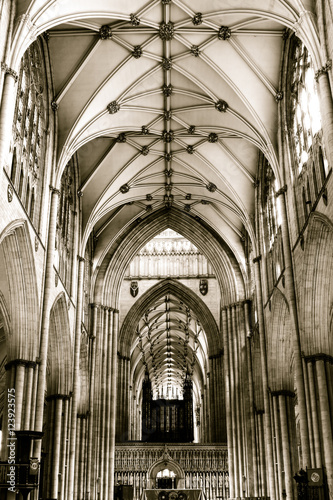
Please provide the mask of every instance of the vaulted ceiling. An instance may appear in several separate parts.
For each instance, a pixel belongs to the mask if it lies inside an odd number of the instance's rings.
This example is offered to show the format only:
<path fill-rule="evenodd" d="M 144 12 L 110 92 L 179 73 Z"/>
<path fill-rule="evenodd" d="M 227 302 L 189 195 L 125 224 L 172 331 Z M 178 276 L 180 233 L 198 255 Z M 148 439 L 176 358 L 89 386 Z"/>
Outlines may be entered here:
<path fill-rule="evenodd" d="M 81 1 L 33 2 L 30 12 L 31 20 L 48 39 L 54 86 L 53 108 L 57 109 L 58 131 L 58 163 L 60 171 L 73 153 L 77 152 L 80 172 L 80 189 L 82 193 L 83 231 L 85 240 L 93 230 L 100 244 L 97 254 L 101 255 L 121 230 L 133 221 L 165 206 L 177 208 L 191 216 L 198 217 L 222 237 L 241 264 L 245 260 L 242 239 L 246 230 L 253 239 L 254 193 L 259 150 L 263 151 L 273 166 L 277 168 L 277 110 L 280 97 L 279 78 L 284 29 L 295 25 L 299 19 L 297 2 L 278 0 L 263 6 L 262 0 L 214 0 L 207 2 L 200 0 L 96 0 L 96 2 Z M 19 2 L 19 13 L 25 2 Z"/>

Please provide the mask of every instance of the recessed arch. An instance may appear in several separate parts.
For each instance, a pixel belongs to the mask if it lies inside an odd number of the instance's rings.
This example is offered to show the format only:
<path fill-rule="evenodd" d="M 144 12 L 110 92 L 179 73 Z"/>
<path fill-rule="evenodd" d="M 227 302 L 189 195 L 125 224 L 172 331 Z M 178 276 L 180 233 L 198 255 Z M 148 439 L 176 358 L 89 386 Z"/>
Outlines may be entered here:
<path fill-rule="evenodd" d="M 111 301 L 110 305 L 117 308 L 121 283 L 127 266 L 134 256 L 136 252 L 161 231 L 170 228 L 181 234 L 195 245 L 206 256 L 213 266 L 220 286 L 222 302 L 226 304 L 234 301 L 243 300 L 245 296 L 244 282 L 241 267 L 225 242 L 215 236 L 200 222 L 177 209 L 173 208 L 169 209 L 163 208 L 130 227 L 127 234 L 119 237 L 120 242 L 113 254 L 108 253 L 99 267 L 95 285 L 95 302 L 107 303 Z"/>
<path fill-rule="evenodd" d="M 59 394 L 64 395 L 69 395 L 72 385 L 72 365 L 70 328 L 65 293 L 61 292 L 56 299 L 50 311 L 50 322 L 49 341 L 47 362 L 48 366 L 47 392 L 48 396 Z"/>
<path fill-rule="evenodd" d="M 118 345 L 119 352 L 124 356 L 130 357 L 130 350 L 135 334 L 135 330 L 138 322 L 150 305 L 159 300 L 160 298 L 169 293 L 184 301 L 191 309 L 195 311 L 207 335 L 208 341 L 209 355 L 214 355 L 220 352 L 222 346 L 218 327 L 214 318 L 208 307 L 200 297 L 187 287 L 181 283 L 173 279 L 168 278 L 159 282 L 153 287 L 149 289 L 137 300 L 128 313 L 122 325 L 119 336 Z"/>

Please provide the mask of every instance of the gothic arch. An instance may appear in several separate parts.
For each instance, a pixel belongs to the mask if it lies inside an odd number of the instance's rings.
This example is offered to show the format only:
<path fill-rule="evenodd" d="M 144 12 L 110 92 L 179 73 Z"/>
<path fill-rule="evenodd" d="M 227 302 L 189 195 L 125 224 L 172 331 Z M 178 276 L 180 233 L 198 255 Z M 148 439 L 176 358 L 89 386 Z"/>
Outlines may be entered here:
<path fill-rule="evenodd" d="M 34 258 L 29 234 L 26 221 L 20 220 L 16 220 L 5 228 L 0 237 L 0 245 L 2 252 L 8 288 L 8 292 L 7 303 L 9 303 L 9 308 L 8 315 L 11 320 L 11 334 L 8 339 L 8 361 L 16 359 L 21 359 L 34 361 L 38 354 L 39 306 Z"/>
<path fill-rule="evenodd" d="M 59 394 L 68 396 L 72 386 L 72 353 L 70 331 L 69 321 L 65 295 L 62 291 L 53 304 L 50 314 L 50 325 L 48 355 L 48 369 L 47 392 L 48 396 Z"/>
<path fill-rule="evenodd" d="M 215 320 L 207 305 L 191 290 L 179 282 L 175 280 L 167 278 L 148 290 L 137 300 L 128 313 L 121 327 L 118 343 L 118 349 L 121 354 L 129 357 L 135 331 L 138 322 L 150 305 L 155 302 L 165 294 L 170 293 L 182 300 L 197 314 L 207 335 L 209 347 L 209 355 L 217 354 L 221 350 L 219 330 Z"/>
<path fill-rule="evenodd" d="M 292 353 L 289 306 L 285 297 L 280 290 L 276 289 L 272 299 L 270 319 L 271 331 L 267 338 L 267 361 L 269 372 L 269 383 L 271 391 L 278 391 L 283 390 L 294 391 L 294 383 L 291 368 Z"/>
<path fill-rule="evenodd" d="M 99 267 L 95 287 L 95 302 L 107 303 L 111 299 L 113 306 L 117 308 L 121 283 L 127 266 L 137 252 L 141 248 L 155 236 L 165 229 L 170 228 L 181 234 L 195 245 L 210 261 L 216 274 L 220 286 L 222 304 L 227 304 L 234 301 L 245 300 L 245 290 L 242 269 L 227 244 L 207 229 L 204 224 L 177 209 L 169 209 L 163 208 L 138 223 L 133 223 L 128 232 L 119 238 L 120 243 L 111 255 L 110 249 Z"/>
<path fill-rule="evenodd" d="M 305 355 L 310 355 L 323 353 L 333 356 L 333 345 L 331 327 L 331 314 L 333 302 L 333 262 L 332 258 L 333 236 L 333 230 L 332 223 L 323 215 L 317 212 L 310 219 L 305 245 L 305 253 L 303 261 L 302 278 L 300 286 L 300 313 L 301 335 L 301 347 Z"/>
<path fill-rule="evenodd" d="M 176 474 L 177 480 L 177 488 L 185 488 L 185 475 L 183 470 L 177 462 L 173 460 L 167 452 L 166 448 L 162 457 L 151 465 L 147 472 L 148 481 L 149 483 L 148 487 L 153 488 L 155 487 L 156 479 L 158 472 L 166 468 L 172 471 Z"/>

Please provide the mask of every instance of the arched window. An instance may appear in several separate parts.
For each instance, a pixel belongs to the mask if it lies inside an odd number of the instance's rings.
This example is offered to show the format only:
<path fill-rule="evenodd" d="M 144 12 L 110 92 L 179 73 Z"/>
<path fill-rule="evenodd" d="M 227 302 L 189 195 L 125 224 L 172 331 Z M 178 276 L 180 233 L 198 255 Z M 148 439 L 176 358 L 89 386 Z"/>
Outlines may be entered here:
<path fill-rule="evenodd" d="M 73 260 L 74 223 L 76 189 L 74 160 L 72 159 L 68 164 L 65 169 L 62 176 L 61 182 L 60 199 L 57 218 L 57 238 L 56 245 L 59 256 L 59 260 L 58 273 L 69 294 L 72 288 L 71 287 Z"/>
<path fill-rule="evenodd" d="M 19 76 L 13 125 L 13 152 L 11 178 L 14 185 L 18 163 L 22 166 L 22 170 L 17 193 L 29 214 L 31 205 L 30 196 L 31 186 L 34 186 L 34 204 L 33 208 L 34 216 L 34 223 L 38 222 L 43 189 L 44 163 L 46 140 L 47 113 L 46 109 L 47 97 L 47 82 L 43 51 L 43 42 L 39 39 L 30 45 L 22 58 Z M 26 178 L 27 190 L 24 197 L 22 181 L 22 177 Z M 36 207 L 36 199 L 39 203 Z"/>
<path fill-rule="evenodd" d="M 309 216 L 322 192 L 323 185 L 326 181 L 329 168 L 325 153 L 325 147 L 321 120 L 320 105 L 315 74 L 310 54 L 300 39 L 293 35 L 290 39 L 286 85 L 286 117 L 289 134 L 291 157 L 291 177 L 293 181 L 299 230 L 306 224 Z"/>

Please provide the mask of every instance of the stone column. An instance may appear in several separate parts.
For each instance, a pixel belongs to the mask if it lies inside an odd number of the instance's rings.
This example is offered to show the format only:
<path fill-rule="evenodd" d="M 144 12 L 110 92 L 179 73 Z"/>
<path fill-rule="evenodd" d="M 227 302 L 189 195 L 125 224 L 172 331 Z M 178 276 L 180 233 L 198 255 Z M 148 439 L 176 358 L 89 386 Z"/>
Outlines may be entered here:
<path fill-rule="evenodd" d="M 115 448 L 116 415 L 116 404 L 117 396 L 116 392 L 117 382 L 117 346 L 118 340 L 119 318 L 119 311 L 114 309 L 113 316 L 113 325 L 112 348 L 112 358 L 111 381 L 111 391 L 110 414 L 110 420 L 111 424 L 110 431 L 110 458 L 109 475 L 110 479 L 109 486 L 109 498 L 113 498 L 114 494 L 114 470 Z"/>
<path fill-rule="evenodd" d="M 83 296 L 84 272 L 84 259 L 79 256 L 78 283 L 77 303 L 75 329 L 75 337 L 73 369 L 73 391 L 71 415 L 71 424 L 69 468 L 69 477 L 68 494 L 69 498 L 73 498 L 74 490 L 75 457 L 76 441 L 77 412 L 78 398 L 80 387 L 80 365 L 79 367 L 80 357 L 81 331 Z"/>
<path fill-rule="evenodd" d="M 107 345 L 107 356 L 106 371 L 105 375 L 106 379 L 106 407 L 105 430 L 105 444 L 104 455 L 105 459 L 104 464 L 104 498 L 108 498 L 109 488 L 109 479 L 110 449 L 110 435 L 112 422 L 111 421 L 110 408 L 111 402 L 112 378 L 112 348 L 113 326 L 113 309 L 110 308 L 108 312 L 108 325 L 107 332 L 108 330 Z"/>
<path fill-rule="evenodd" d="M 280 391 L 279 397 L 280 417 L 281 428 L 282 446 L 283 458 L 285 478 L 285 485 L 287 500 L 293 500 L 293 476 L 292 472 L 290 450 L 292 443 L 290 443 L 289 436 L 288 424 L 287 411 L 286 400 L 289 395 L 284 391 Z"/>
<path fill-rule="evenodd" d="M 280 204 L 282 223 L 281 225 L 285 264 L 285 282 L 288 298 L 291 321 L 292 342 L 294 357 L 295 387 L 296 387 L 298 403 L 301 435 L 302 456 L 303 466 L 304 469 L 311 464 L 309 437 L 305 391 L 303 368 L 301 354 L 301 345 L 299 331 L 296 295 L 294 285 L 294 281 L 291 252 L 285 194 L 288 187 L 284 186 L 275 194 Z"/>
<path fill-rule="evenodd" d="M 249 301 L 244 301 L 244 307 L 245 327 L 247 339 L 246 351 L 247 355 L 247 368 L 249 395 L 250 417 L 251 439 L 252 456 L 253 470 L 253 496 L 258 498 L 258 471 L 257 464 L 256 441 L 255 419 L 254 412 L 255 411 L 254 404 L 253 375 L 252 365 L 251 348 L 251 338 L 252 334 L 250 326 L 250 312 Z"/>
<path fill-rule="evenodd" d="M 228 330 L 227 311 L 225 307 L 222 311 L 222 328 L 223 336 L 224 358 L 225 391 L 226 409 L 227 438 L 228 456 L 228 460 L 230 483 L 230 497 L 234 499 L 234 484 L 233 479 L 234 475 L 233 454 L 234 453 L 233 446 L 232 423 L 231 410 L 231 406 L 230 369 L 229 353 L 228 342 Z"/>
<path fill-rule="evenodd" d="M 11 68 L 6 65 L 1 65 L 4 69 L 5 74 L 3 90 L 0 113 L 0 161 L 1 169 L 5 165 L 8 153 L 9 153 L 10 142 L 12 134 L 12 129 L 16 98 L 16 90 L 18 78 L 18 74 Z"/>
<path fill-rule="evenodd" d="M 40 345 L 39 357 L 40 363 L 38 373 L 38 379 L 36 403 L 35 426 L 35 430 L 41 432 L 43 429 L 44 402 L 46 382 L 46 371 L 49 335 L 49 323 L 51 303 L 51 291 L 53 287 L 54 279 L 53 269 L 54 259 L 57 210 L 60 191 L 51 187 L 51 201 L 49 227 L 45 270 L 45 278 L 41 328 Z M 36 440 L 35 446 L 34 456 L 40 458 L 41 440 Z"/>
<path fill-rule="evenodd" d="M 60 463 L 61 463 L 59 483 L 59 500 L 65 500 L 65 485 L 67 465 L 67 460 L 68 444 L 67 446 L 68 438 L 68 426 L 69 404 L 69 396 L 65 396 L 63 402 L 63 414 L 62 423 L 61 446 L 61 458 Z"/>
<path fill-rule="evenodd" d="M 51 478 L 50 499 L 58 499 L 58 484 L 60 464 L 60 454 L 62 427 L 61 429 L 62 420 L 63 400 L 63 396 L 61 395 L 59 396 L 54 396 L 54 421 L 53 432 L 53 450 L 51 463 L 52 463 Z"/>
<path fill-rule="evenodd" d="M 320 410 L 320 417 L 322 432 L 323 451 L 327 478 L 327 482 L 330 494 L 331 497 L 333 493 L 333 447 L 332 424 L 332 419 L 333 421 L 329 400 L 326 372 L 325 363 L 325 357 L 317 357 L 316 364 L 318 391 Z"/>
<path fill-rule="evenodd" d="M 316 391 L 314 378 L 313 367 L 313 362 L 311 358 L 307 362 L 307 366 L 309 385 L 310 404 L 311 408 L 313 428 L 314 452 L 315 458 L 314 467 L 318 468 L 322 467 L 321 446 L 320 434 L 319 427 Z"/>
<path fill-rule="evenodd" d="M 92 333 L 90 338 L 91 360 L 90 380 L 89 401 L 89 414 L 88 425 L 87 448 L 87 465 L 86 486 L 87 500 L 90 500 L 91 496 L 92 451 L 93 447 L 93 433 L 94 413 L 94 409 L 95 379 L 96 357 L 96 340 L 97 318 L 98 305 L 94 304 L 92 306 L 92 320 L 93 318 Z"/>
<path fill-rule="evenodd" d="M 318 93 L 320 104 L 322 127 L 328 161 L 331 168 L 333 165 L 333 109 L 332 96 L 328 74 L 332 66 L 332 62 L 330 61 L 316 72 L 315 78 L 318 84 Z"/>

